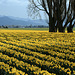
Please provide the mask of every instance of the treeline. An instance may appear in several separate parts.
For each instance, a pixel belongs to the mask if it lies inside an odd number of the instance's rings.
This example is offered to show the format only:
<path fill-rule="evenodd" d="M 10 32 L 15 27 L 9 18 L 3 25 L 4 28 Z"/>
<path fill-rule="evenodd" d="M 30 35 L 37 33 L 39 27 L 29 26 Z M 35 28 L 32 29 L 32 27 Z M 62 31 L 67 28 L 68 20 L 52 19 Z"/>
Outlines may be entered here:
<path fill-rule="evenodd" d="M 31 4 L 29 6 L 29 12 L 30 10 L 29 15 L 31 12 L 31 17 L 33 13 L 34 15 L 35 13 L 35 16 L 39 15 L 38 16 L 40 15 L 40 11 L 42 11 L 47 15 L 49 22 L 48 21 L 49 27 L 49 32 L 57 32 L 57 30 L 60 32 L 65 32 L 65 28 L 67 27 L 67 32 L 73 32 L 73 28 L 75 24 L 75 0 L 35 0 L 37 1 L 33 0 L 29 0 L 29 1 Z"/>
<path fill-rule="evenodd" d="M 6 26 L 2 25 L 1 27 L 0 25 L 0 28 L 8 28 L 8 26 Z"/>
<path fill-rule="evenodd" d="M 1 26 L 0 27 L 1 28 L 48 28 L 50 26 L 38 25 L 33 25 L 35 26 L 31 25 L 22 26 L 16 25 L 3 25 Z"/>

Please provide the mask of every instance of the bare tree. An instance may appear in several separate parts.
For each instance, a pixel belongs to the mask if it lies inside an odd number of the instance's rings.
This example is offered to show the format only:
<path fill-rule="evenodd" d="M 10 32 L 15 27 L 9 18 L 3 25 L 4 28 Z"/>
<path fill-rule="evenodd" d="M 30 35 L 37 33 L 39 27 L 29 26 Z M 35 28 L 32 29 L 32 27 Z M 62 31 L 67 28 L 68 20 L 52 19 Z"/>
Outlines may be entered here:
<path fill-rule="evenodd" d="M 36 17 L 37 15 L 40 16 L 40 13 L 38 12 L 42 11 L 45 12 L 48 17 L 49 23 L 48 22 L 49 26 L 49 32 L 56 32 L 58 28 L 59 33 L 60 32 L 65 32 L 65 29 L 68 24 L 71 23 L 71 19 L 73 21 L 72 19 L 71 10 L 74 11 L 74 8 L 71 9 L 72 6 L 70 5 L 72 4 L 70 0 L 69 3 L 68 0 L 30 0 L 28 1 L 32 4 L 29 5 L 30 14 L 33 15 L 34 13 Z M 67 5 L 67 1 L 68 2 L 68 8 Z"/>
<path fill-rule="evenodd" d="M 54 11 L 53 13 L 54 9 L 54 2 L 53 4 L 54 0 L 30 0 L 28 1 L 32 4 L 29 5 L 30 14 L 31 12 L 32 16 L 34 12 L 35 16 L 40 15 L 39 12 L 42 11 L 47 14 L 49 21 L 48 25 L 49 23 L 49 32 L 55 32 L 56 31 L 56 27 L 55 26 L 56 21 L 54 17 Z"/>
<path fill-rule="evenodd" d="M 75 24 L 75 0 L 70 0 L 70 10 L 69 15 L 70 13 L 69 20 L 69 26 L 67 28 L 67 32 L 73 32 L 73 28 Z"/>

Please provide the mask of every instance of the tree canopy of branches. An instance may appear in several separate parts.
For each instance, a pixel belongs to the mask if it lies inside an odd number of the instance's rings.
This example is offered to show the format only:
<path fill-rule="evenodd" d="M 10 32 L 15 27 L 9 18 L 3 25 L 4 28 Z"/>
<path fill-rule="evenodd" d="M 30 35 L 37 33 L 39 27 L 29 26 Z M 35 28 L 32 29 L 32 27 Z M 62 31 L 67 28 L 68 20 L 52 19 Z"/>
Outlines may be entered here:
<path fill-rule="evenodd" d="M 30 3 L 29 8 L 30 14 L 32 15 L 36 14 L 34 15 L 37 16 L 39 15 L 40 17 L 40 11 L 44 11 L 42 12 L 46 13 L 47 17 L 48 15 L 48 19 L 49 23 L 48 21 L 49 27 L 49 32 L 57 32 L 57 30 L 60 32 L 65 32 L 65 28 L 67 27 L 67 32 L 73 32 L 73 28 L 75 24 L 75 7 L 74 9 L 75 5 L 75 0 L 29 0 Z"/>

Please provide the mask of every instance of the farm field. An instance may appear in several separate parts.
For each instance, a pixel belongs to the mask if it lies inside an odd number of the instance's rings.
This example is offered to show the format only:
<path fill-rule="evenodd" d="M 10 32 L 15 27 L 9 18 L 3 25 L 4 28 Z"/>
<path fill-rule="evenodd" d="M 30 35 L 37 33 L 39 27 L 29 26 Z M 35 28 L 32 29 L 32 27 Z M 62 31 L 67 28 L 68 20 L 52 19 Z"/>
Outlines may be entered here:
<path fill-rule="evenodd" d="M 7 30 L 35 30 L 44 31 L 48 31 L 50 29 L 48 28 L 0 28 L 0 30 L 4 30 L 2 29 Z M 75 27 L 73 29 L 75 32 Z M 67 29 L 66 28 L 66 30 L 67 30 Z"/>
<path fill-rule="evenodd" d="M 7 30 L 1 29 L 0 32 L 0 75 L 75 75 L 75 30 L 74 33 L 49 33 L 48 30 L 35 30 L 37 31 L 33 30 Z"/>

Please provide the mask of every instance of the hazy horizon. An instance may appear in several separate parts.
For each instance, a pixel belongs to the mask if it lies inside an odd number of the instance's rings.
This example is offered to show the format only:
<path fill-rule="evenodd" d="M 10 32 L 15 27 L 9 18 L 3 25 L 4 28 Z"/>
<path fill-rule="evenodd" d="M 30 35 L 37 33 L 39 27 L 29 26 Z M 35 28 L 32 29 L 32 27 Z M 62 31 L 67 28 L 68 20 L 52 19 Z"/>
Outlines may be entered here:
<path fill-rule="evenodd" d="M 29 1 L 27 0 L 0 0 L 0 15 L 3 16 L 11 16 L 16 17 L 23 18 L 27 19 L 25 18 L 34 19 L 32 17 L 28 16 L 28 11 L 27 13 L 28 9 Z M 43 17 L 43 19 L 45 19 L 44 16 L 42 15 L 43 13 L 41 11 L 41 14 Z M 36 18 L 37 19 L 40 17 Z"/>
<path fill-rule="evenodd" d="M 28 0 L 0 0 L 0 15 L 3 16 L 10 16 L 22 18 L 29 18 L 28 14 L 27 13 L 27 7 L 29 3 Z"/>

